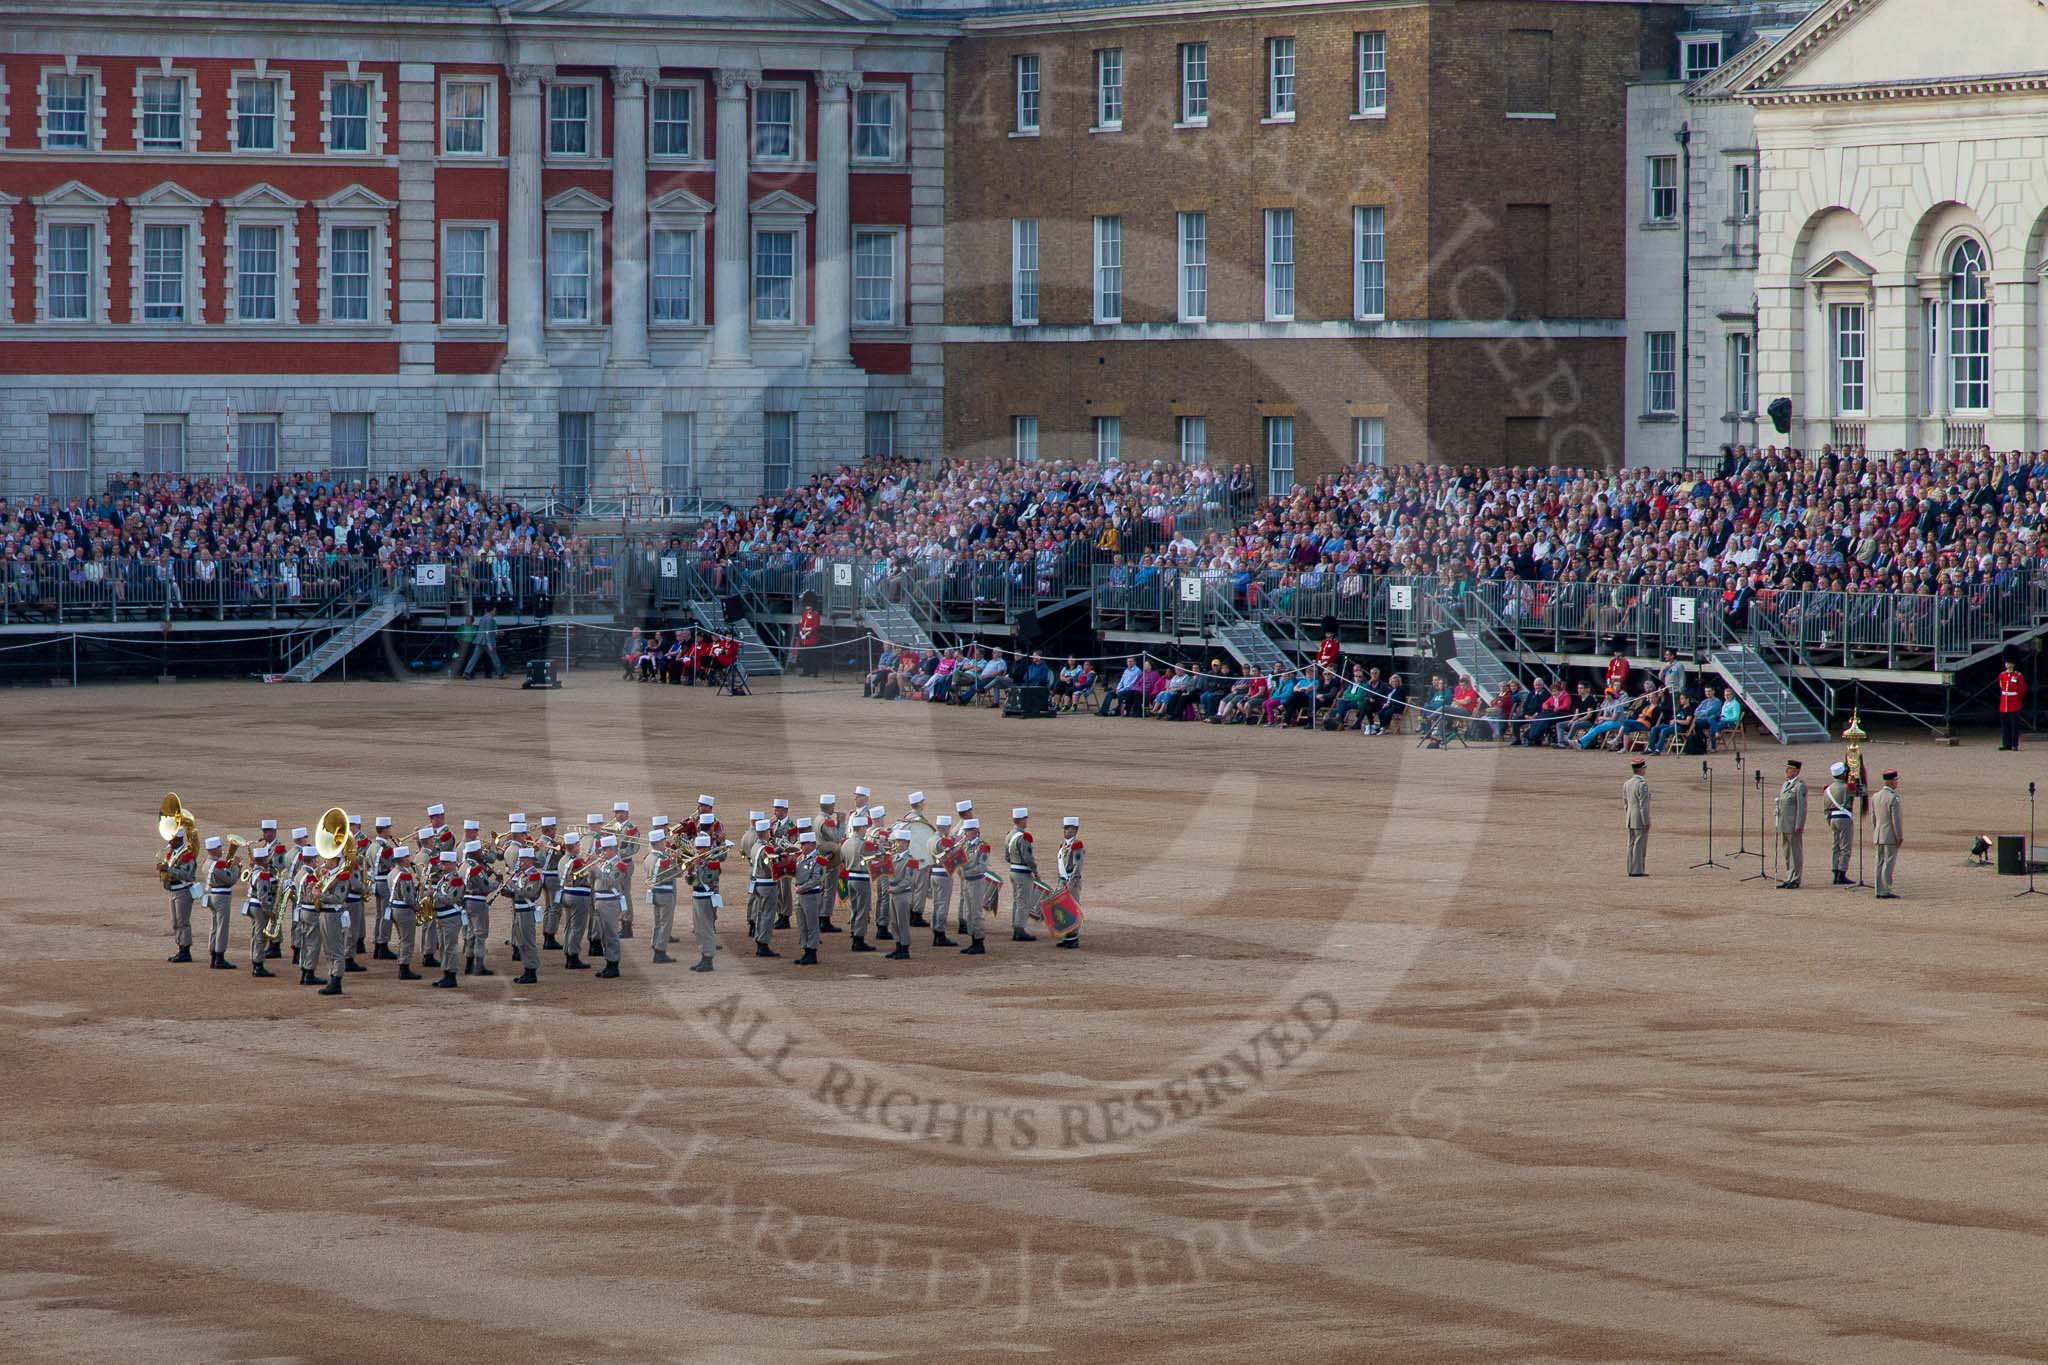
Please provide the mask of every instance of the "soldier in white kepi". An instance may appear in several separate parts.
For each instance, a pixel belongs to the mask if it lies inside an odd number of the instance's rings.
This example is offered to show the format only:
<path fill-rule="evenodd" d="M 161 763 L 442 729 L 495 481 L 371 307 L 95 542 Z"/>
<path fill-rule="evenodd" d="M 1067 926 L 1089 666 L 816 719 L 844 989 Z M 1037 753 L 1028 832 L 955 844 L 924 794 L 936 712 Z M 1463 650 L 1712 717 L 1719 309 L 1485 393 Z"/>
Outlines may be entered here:
<path fill-rule="evenodd" d="M 871 876 L 867 869 L 867 861 L 876 850 L 870 837 L 869 820 L 865 815 L 857 813 L 849 820 L 849 830 L 842 852 L 847 872 L 847 898 L 849 918 L 850 951 L 862 953 L 876 950 L 865 941 L 872 904 Z"/>
<path fill-rule="evenodd" d="M 693 921 L 693 933 L 699 954 L 699 961 L 689 969 L 695 972 L 710 972 L 714 970 L 713 958 L 717 950 L 715 931 L 715 915 L 721 899 L 717 890 L 718 876 L 717 859 L 712 856 L 713 839 L 709 834 L 700 832 L 692 840 L 694 853 L 691 865 L 691 886 Z"/>
<path fill-rule="evenodd" d="M 399 964 L 399 980 L 420 980 L 413 967 L 421 897 L 428 893 L 419 883 L 409 861 L 412 851 L 408 845 L 394 845 L 391 852 L 393 862 L 381 915 L 388 922 L 389 940 L 398 944 L 394 955 Z"/>
<path fill-rule="evenodd" d="M 370 869 L 372 897 L 370 915 L 373 922 L 374 940 L 371 955 L 374 960 L 392 960 L 395 956 L 389 947 L 392 925 L 390 916 L 386 914 L 390 874 L 393 864 L 396 842 L 391 830 L 392 821 L 390 816 L 377 816 L 373 823 L 374 834 L 369 846 L 367 862 Z"/>
<path fill-rule="evenodd" d="M 988 863 L 991 848 L 981 837 L 980 822 L 971 816 L 962 821 L 961 844 L 962 860 L 960 868 L 961 884 L 959 890 L 962 906 L 962 932 L 969 936 L 969 944 L 961 951 L 966 955 L 985 955 L 984 907 L 989 893 L 998 880 L 990 871 Z"/>
<path fill-rule="evenodd" d="M 619 856 L 617 836 L 607 834 L 600 839 L 597 866 L 591 878 L 594 891 L 593 909 L 600 938 L 599 944 L 606 965 L 595 974 L 599 978 L 619 978 L 620 947 L 619 932 L 623 898 L 624 860 Z"/>
<path fill-rule="evenodd" d="M 819 856 L 825 865 L 825 879 L 821 902 L 820 933 L 841 932 L 833 922 L 839 895 L 838 874 L 842 864 L 842 846 L 846 819 L 836 811 L 836 794 L 820 794 L 819 811 L 815 824 Z"/>
<path fill-rule="evenodd" d="M 816 965 L 820 940 L 820 912 L 828 871 L 818 847 L 817 835 L 808 829 L 797 834 L 799 850 L 793 881 L 798 901 L 797 920 L 801 952 L 792 965 Z"/>
<path fill-rule="evenodd" d="M 573 831 L 563 837 L 562 884 L 559 893 L 563 915 L 562 945 L 565 954 L 564 969 L 583 970 L 590 966 L 578 955 L 592 918 L 593 894 L 590 864 L 597 852 L 596 847 L 584 848 L 582 835 Z"/>
<path fill-rule="evenodd" d="M 512 902 L 513 916 L 513 941 L 515 953 L 523 968 L 521 975 L 515 979 L 515 984 L 536 984 L 539 947 L 534 925 L 543 895 L 543 883 L 533 847 L 520 846 L 506 888 Z"/>
<path fill-rule="evenodd" d="M 460 882 L 461 869 L 457 853 L 449 849 L 436 855 L 436 873 L 430 878 L 433 916 L 434 945 L 442 974 L 432 985 L 439 988 L 458 988 L 457 964 L 463 916 Z"/>
<path fill-rule="evenodd" d="M 1013 898 L 1011 908 L 1014 941 L 1035 941 L 1036 936 L 1028 932 L 1026 925 L 1038 902 L 1037 868 L 1032 834 L 1027 829 L 1029 814 L 1028 808 L 1019 806 L 1012 810 L 1013 829 L 1006 840 L 1005 851 L 1011 877 Z"/>
<path fill-rule="evenodd" d="M 752 833 L 754 841 L 748 854 L 750 879 L 749 884 L 748 917 L 749 927 L 756 944 L 756 957 L 780 957 L 770 944 L 776 921 L 777 880 L 774 875 L 775 847 L 770 838 L 772 822 L 764 818 L 755 820 Z"/>
<path fill-rule="evenodd" d="M 951 911 L 954 874 L 960 862 L 957 837 L 953 829 L 954 816 L 942 814 L 936 819 L 936 835 L 925 872 L 930 888 L 930 925 L 933 931 L 933 947 L 957 946 L 946 932 Z"/>
<path fill-rule="evenodd" d="M 231 970 L 234 965 L 225 958 L 232 913 L 233 894 L 238 878 L 238 862 L 233 856 L 221 857 L 222 839 L 211 835 L 202 842 L 206 857 L 199 862 L 207 906 L 211 914 L 209 942 L 209 968 Z"/>
<path fill-rule="evenodd" d="M 673 933 L 677 889 L 676 882 L 682 863 L 681 850 L 671 849 L 668 828 L 658 820 L 648 833 L 649 855 L 648 900 L 653 913 L 651 962 L 669 965 L 676 960 L 667 952 Z"/>
<path fill-rule="evenodd" d="M 282 913 L 278 892 L 281 888 L 282 879 L 279 874 L 278 862 L 283 851 L 278 834 L 279 822 L 275 819 L 263 819 L 260 824 L 260 843 L 269 847 L 270 869 L 274 884 L 269 900 L 270 912 L 273 917 Z M 266 943 L 263 954 L 265 959 L 278 958 L 283 954 L 278 942 L 271 940 Z"/>
<path fill-rule="evenodd" d="M 1059 890 L 1070 892 L 1076 904 L 1080 904 L 1082 883 L 1084 850 L 1080 830 L 1080 817 L 1070 815 L 1063 818 L 1063 841 L 1055 858 Z M 1072 950 L 1079 947 L 1080 934 L 1077 928 L 1074 933 L 1056 939 L 1055 947 Z"/>
<path fill-rule="evenodd" d="M 242 914 L 250 919 L 252 976 L 267 977 L 274 975 L 263 965 L 271 945 L 268 935 L 269 925 L 275 912 L 278 884 L 270 863 L 274 851 L 272 845 L 265 841 L 251 850 L 252 863 Z"/>
<path fill-rule="evenodd" d="M 963 833 L 971 821 L 976 832 L 980 829 L 971 798 L 956 802 L 956 819 Z M 957 913 L 957 931 L 966 934 L 968 927 L 967 921 L 969 909 L 966 898 L 966 889 L 964 885 L 956 889 L 960 895 Z M 979 894 L 978 887 L 975 894 Z"/>
<path fill-rule="evenodd" d="M 544 949 L 559 950 L 561 945 L 557 937 L 561 919 L 560 878 L 563 849 L 557 834 L 558 818 L 547 814 L 540 819 L 540 860 L 543 879 L 544 903 L 542 928 Z"/>

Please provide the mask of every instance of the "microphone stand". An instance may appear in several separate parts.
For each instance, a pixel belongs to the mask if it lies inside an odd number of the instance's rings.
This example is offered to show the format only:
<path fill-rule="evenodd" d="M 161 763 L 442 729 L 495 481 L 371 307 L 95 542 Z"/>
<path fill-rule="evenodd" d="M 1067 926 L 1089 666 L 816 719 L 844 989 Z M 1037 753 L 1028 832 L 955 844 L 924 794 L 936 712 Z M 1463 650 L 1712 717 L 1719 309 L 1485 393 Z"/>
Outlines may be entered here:
<path fill-rule="evenodd" d="M 2014 898 L 2020 898 L 2037 894 L 2048 894 L 2037 890 L 2034 883 L 2035 877 L 2033 854 L 2033 847 L 2035 835 L 2035 783 L 2030 781 L 2028 785 L 2029 811 L 2029 830 L 2027 844 L 2023 852 L 2023 859 L 2027 872 L 2028 884 L 2026 890 L 2015 894 Z"/>
<path fill-rule="evenodd" d="M 1765 862 L 1768 841 L 1764 832 L 1766 809 L 1761 793 L 1762 774 L 1759 768 L 1751 772 L 1752 779 L 1759 793 L 1759 848 L 1754 851 L 1759 860 L 1758 872 L 1744 877 L 1742 881 L 1762 879 L 1770 880 L 1770 874 L 1766 871 Z"/>
<path fill-rule="evenodd" d="M 1746 802 L 1747 788 L 1743 781 L 1744 758 L 1741 751 L 1738 747 L 1735 751 L 1735 759 L 1738 770 L 1738 782 L 1739 804 L 1738 827 L 1739 842 L 1738 849 L 1730 852 L 1729 857 L 1745 856 L 1749 851 L 1746 847 Z"/>
<path fill-rule="evenodd" d="M 1712 849 L 1713 837 L 1714 793 L 1713 771 L 1707 760 L 1702 759 L 1702 773 L 1708 784 L 1708 814 L 1706 830 L 1706 856 L 1704 861 L 1692 865 L 1692 870 L 1709 867 L 1725 869 L 1726 865 L 1718 863 L 1714 858 Z"/>

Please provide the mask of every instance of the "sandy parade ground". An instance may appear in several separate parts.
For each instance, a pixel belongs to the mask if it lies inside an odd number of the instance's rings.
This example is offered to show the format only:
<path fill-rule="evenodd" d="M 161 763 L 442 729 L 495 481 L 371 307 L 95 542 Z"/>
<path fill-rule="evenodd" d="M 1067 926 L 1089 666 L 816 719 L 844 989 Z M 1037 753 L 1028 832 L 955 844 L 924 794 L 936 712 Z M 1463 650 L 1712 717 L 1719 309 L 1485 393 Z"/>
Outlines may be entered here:
<path fill-rule="evenodd" d="M 2027 787 L 2048 747 L 2005 756 L 1984 733 L 1950 749 L 1899 731 L 1877 737 L 1869 766 L 1903 768 L 1907 834 L 1896 903 L 1829 886 L 1818 790 L 1840 746 L 1802 750 L 1815 795 L 1805 890 L 1757 879 L 1756 763 L 1774 791 L 1784 751 L 1762 739 L 1713 757 L 1718 868 L 1702 868 L 1707 805 L 1699 758 L 1655 758 L 1650 878 L 1623 878 L 1619 757 L 1073 717 L 1043 721 L 860 698 L 848 683 L 770 682 L 753 699 L 627 683 L 596 669 L 549 693 L 505 683 L 189 684 L 9 692 L 0 732 L 0 1355 L 11 1361 L 1731 1361 L 1899 1363 L 2048 1359 L 2048 1098 L 2048 902 L 1966 859 L 1974 833 L 2025 830 Z M 172 967 L 154 818 L 174 788 L 211 833 L 310 823 L 331 804 L 417 826 L 429 801 L 501 829 L 507 812 L 685 814 L 710 791 L 728 823 L 782 795 L 802 814 L 864 783 L 893 812 L 919 787 L 936 814 L 967 795 L 996 834 L 1026 804 L 1048 861 L 1063 814 L 1081 815 L 1089 853 L 1082 950 L 991 937 L 981 959 L 915 942 L 909 963 L 853 956 L 835 935 L 815 970 L 752 957 L 733 896 L 715 973 L 650 963 L 644 906 L 616 982 L 543 961 L 539 986 L 517 987 L 501 928 L 489 977 L 434 991 L 378 961 L 325 1000 L 290 972 L 252 980 L 239 918 L 227 973 L 196 963 Z"/>

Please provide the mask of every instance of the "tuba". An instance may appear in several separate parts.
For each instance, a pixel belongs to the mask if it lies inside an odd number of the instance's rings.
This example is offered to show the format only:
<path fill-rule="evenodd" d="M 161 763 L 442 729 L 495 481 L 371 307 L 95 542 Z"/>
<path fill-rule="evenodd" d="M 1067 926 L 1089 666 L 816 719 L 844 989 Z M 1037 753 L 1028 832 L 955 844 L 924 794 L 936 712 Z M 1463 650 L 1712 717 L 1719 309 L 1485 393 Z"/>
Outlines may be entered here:
<path fill-rule="evenodd" d="M 355 872 L 359 857 L 356 841 L 350 832 L 347 814 L 342 808 L 336 807 L 324 811 L 314 832 L 315 853 L 322 859 L 338 859 L 337 865 L 319 878 L 313 885 L 313 899 L 316 904 L 328 895 L 336 883 L 350 876 Z"/>
<path fill-rule="evenodd" d="M 159 837 L 167 844 L 182 833 L 186 852 L 196 852 L 199 846 L 196 816 L 184 806 L 175 791 L 165 795 L 160 805 L 158 828 Z M 167 849 L 166 856 L 158 864 L 159 878 L 167 890 L 174 882 Z"/>

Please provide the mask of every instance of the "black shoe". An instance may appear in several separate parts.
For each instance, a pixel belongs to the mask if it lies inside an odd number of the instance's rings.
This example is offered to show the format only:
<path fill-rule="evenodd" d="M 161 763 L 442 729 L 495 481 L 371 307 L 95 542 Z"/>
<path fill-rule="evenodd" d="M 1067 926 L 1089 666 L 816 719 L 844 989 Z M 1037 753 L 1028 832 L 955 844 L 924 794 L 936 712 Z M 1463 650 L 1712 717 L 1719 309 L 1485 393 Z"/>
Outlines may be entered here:
<path fill-rule="evenodd" d="M 786 914 L 779 914 L 773 927 L 780 929 L 787 929 L 792 927 L 791 917 Z"/>
<path fill-rule="evenodd" d="M 464 959 L 460 968 L 460 974 L 465 975 L 474 975 L 474 963 L 473 959 Z"/>
<path fill-rule="evenodd" d="M 778 958 L 782 955 L 766 943 L 757 943 L 755 956 L 759 958 Z"/>
<path fill-rule="evenodd" d="M 842 932 L 839 926 L 835 925 L 828 917 L 820 920 L 819 929 L 820 934 L 830 933 L 834 934 Z"/>
<path fill-rule="evenodd" d="M 299 984 L 303 986 L 317 984 L 313 972 L 310 968 L 301 968 L 299 976 Z"/>
<path fill-rule="evenodd" d="M 488 968 L 480 958 L 477 962 L 474 974 L 478 976 L 485 977 L 495 976 L 495 972 Z"/>
<path fill-rule="evenodd" d="M 178 948 L 176 952 L 167 958 L 168 963 L 188 963 L 193 961 L 189 946 Z"/>
<path fill-rule="evenodd" d="M 372 954 L 372 960 L 396 960 L 396 954 L 385 944 L 380 943 L 375 945 Z"/>
<path fill-rule="evenodd" d="M 907 960 L 910 955 L 907 945 L 899 943 L 886 957 L 887 960 Z"/>
<path fill-rule="evenodd" d="M 817 965 L 818 961 L 815 949 L 805 949 L 800 956 L 793 961 L 791 965 Z"/>
<path fill-rule="evenodd" d="M 431 968 L 439 967 L 439 963 L 435 954 L 431 953 L 424 953 L 421 958 L 421 962 L 423 966 Z"/>
<path fill-rule="evenodd" d="M 963 955 L 985 955 L 986 951 L 983 939 L 975 937 L 962 951 Z"/>
<path fill-rule="evenodd" d="M 276 975 L 268 970 L 260 959 L 252 965 L 251 971 L 252 977 L 272 977 Z"/>
<path fill-rule="evenodd" d="M 913 912 L 910 917 L 910 924 L 914 927 L 929 927 L 929 923 L 927 918 L 922 912 Z"/>
<path fill-rule="evenodd" d="M 602 939 L 591 939 L 588 944 L 588 955 L 594 958 L 602 956 L 604 947 Z"/>
<path fill-rule="evenodd" d="M 445 969 L 440 977 L 432 983 L 435 988 L 456 988 L 458 984 L 455 972 L 451 969 Z"/>
<path fill-rule="evenodd" d="M 1899 899 L 1900 897 L 1895 893 L 1880 893 L 1874 898 L 1882 900 Z"/>
<path fill-rule="evenodd" d="M 409 981 L 422 979 L 420 974 L 414 971 L 409 964 L 401 964 L 398 975 L 398 979 Z"/>
<path fill-rule="evenodd" d="M 1022 929 L 1014 929 L 1012 935 L 1012 941 L 1025 942 L 1036 941 L 1036 936 Z"/>
<path fill-rule="evenodd" d="M 655 963 L 660 964 L 672 964 L 677 960 L 673 957 L 665 952 L 658 952 L 653 955 L 651 960 Z"/>
<path fill-rule="evenodd" d="M 696 964 L 692 966 L 689 970 L 693 972 L 706 973 L 714 970 L 713 961 L 710 956 L 702 956 Z"/>
<path fill-rule="evenodd" d="M 329 978 L 327 985 L 321 987 L 317 994 L 324 996 L 338 996 L 343 994 L 342 985 L 342 978 L 339 974 Z"/>
<path fill-rule="evenodd" d="M 521 954 L 519 948 L 515 945 L 512 949 L 511 954 L 512 960 L 516 963 L 522 960 Z"/>
<path fill-rule="evenodd" d="M 1779 882 L 1777 889 L 1799 889 L 1800 882 L 1793 880 L 1788 880 Z"/>
<path fill-rule="evenodd" d="M 606 966 L 596 974 L 598 979 L 617 978 L 620 974 L 617 962 L 607 962 Z"/>
<path fill-rule="evenodd" d="M 543 937 L 542 948 L 549 950 L 558 950 L 562 947 L 555 935 L 548 934 Z"/>
<path fill-rule="evenodd" d="M 225 954 L 220 954 L 218 963 L 219 969 L 230 970 L 235 970 L 236 964 L 226 958 Z"/>
<path fill-rule="evenodd" d="M 529 968 L 514 980 L 514 984 L 537 984 L 538 980 L 536 969 Z"/>
<path fill-rule="evenodd" d="M 942 929 L 933 933 L 933 947 L 951 947 L 956 946 L 955 941 L 947 936 Z"/>
<path fill-rule="evenodd" d="M 1078 948 L 1079 944 L 1076 938 L 1069 937 L 1060 939 L 1055 943 L 1055 947 L 1063 949 L 1073 949 Z"/>
<path fill-rule="evenodd" d="M 564 966 L 566 970 L 588 970 L 590 965 L 577 956 L 570 953 L 565 959 Z"/>
<path fill-rule="evenodd" d="M 359 964 L 353 957 L 345 958 L 344 969 L 345 973 L 361 973 L 368 970 Z"/>
<path fill-rule="evenodd" d="M 284 957 L 284 950 L 274 943 L 263 950 L 263 955 L 266 960 L 275 957 Z M 296 958 L 296 953 L 292 955 Z"/>
<path fill-rule="evenodd" d="M 863 937 L 855 936 L 850 941 L 850 951 L 857 953 L 874 952 L 878 950 L 867 943 Z"/>

